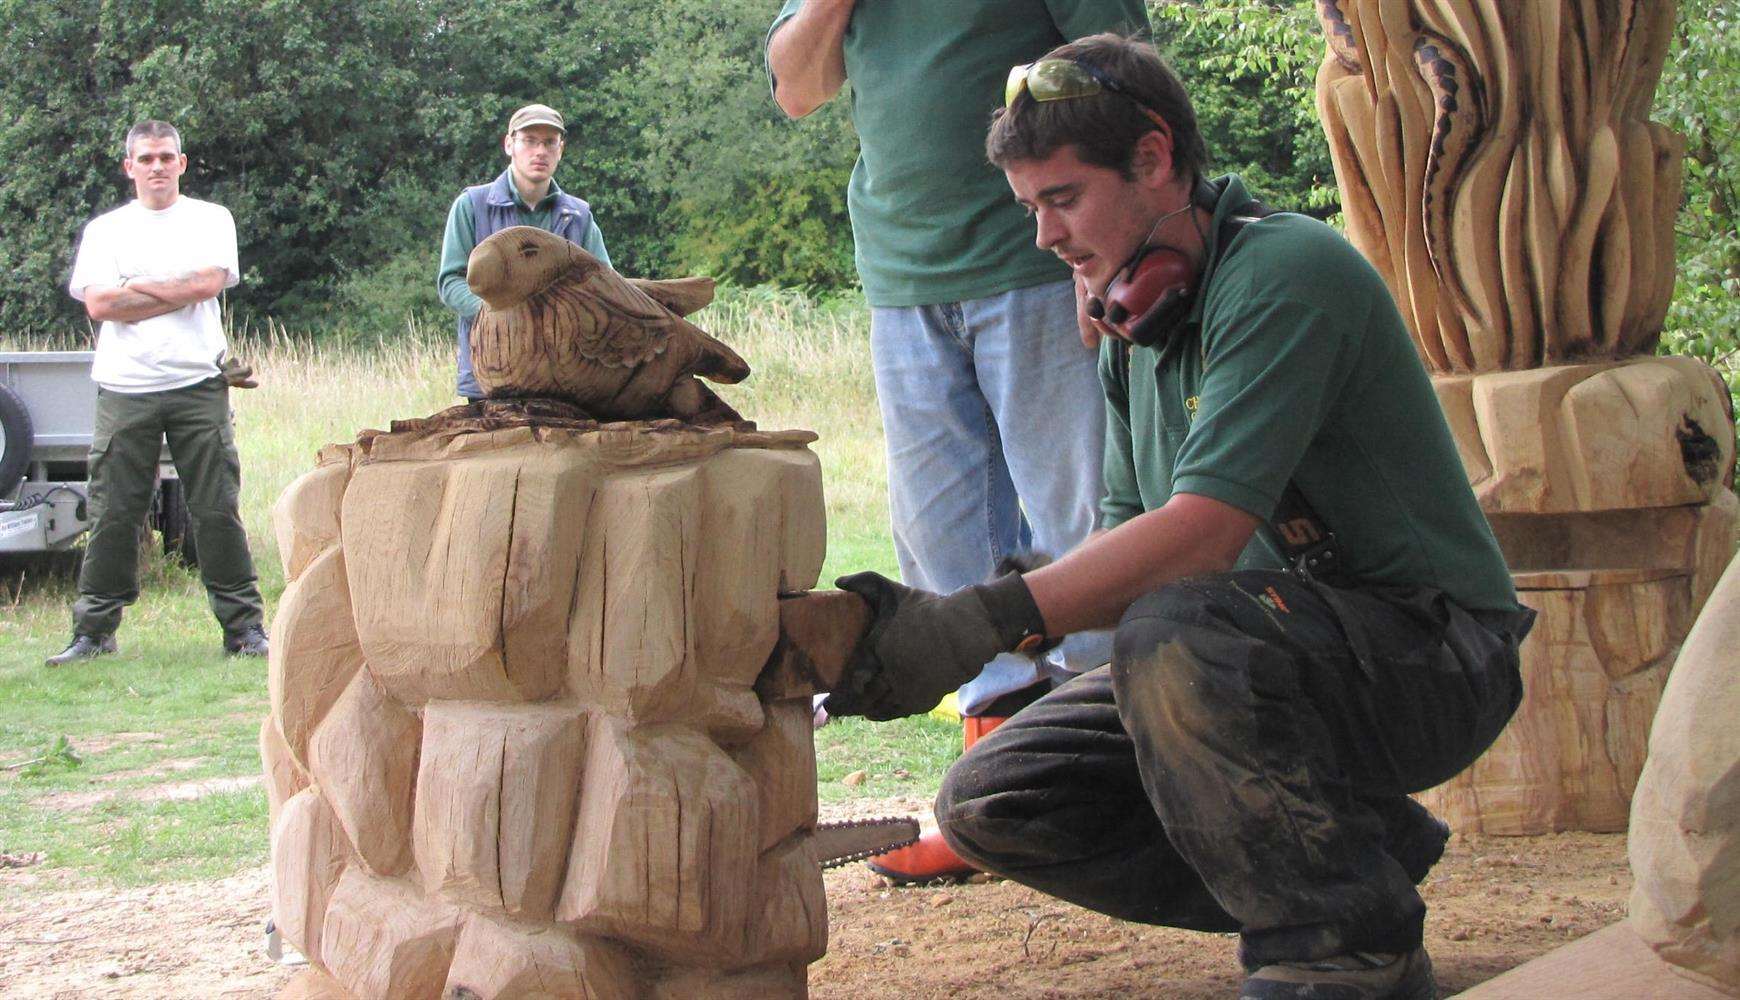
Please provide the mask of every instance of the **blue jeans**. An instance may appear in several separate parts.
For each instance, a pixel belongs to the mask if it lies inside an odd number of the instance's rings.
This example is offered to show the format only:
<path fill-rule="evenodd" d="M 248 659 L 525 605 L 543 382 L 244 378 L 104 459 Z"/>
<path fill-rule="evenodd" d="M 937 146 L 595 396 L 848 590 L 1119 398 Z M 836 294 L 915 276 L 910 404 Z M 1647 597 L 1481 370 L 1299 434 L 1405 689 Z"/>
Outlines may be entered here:
<path fill-rule="evenodd" d="M 892 531 L 901 577 L 909 585 L 944 594 L 987 579 L 998 559 L 1027 549 L 1056 557 L 1080 543 L 1098 526 L 1105 416 L 1096 358 L 1078 339 L 1072 283 L 1067 280 L 962 302 L 910 307 L 873 307 L 871 333 L 873 365 L 887 448 Z M 1110 660 L 1109 632 L 1074 635 L 1041 660 L 1011 654 L 996 658 L 957 694 L 962 714 L 976 714 L 996 698 L 1044 679 L 1092 669 Z"/>

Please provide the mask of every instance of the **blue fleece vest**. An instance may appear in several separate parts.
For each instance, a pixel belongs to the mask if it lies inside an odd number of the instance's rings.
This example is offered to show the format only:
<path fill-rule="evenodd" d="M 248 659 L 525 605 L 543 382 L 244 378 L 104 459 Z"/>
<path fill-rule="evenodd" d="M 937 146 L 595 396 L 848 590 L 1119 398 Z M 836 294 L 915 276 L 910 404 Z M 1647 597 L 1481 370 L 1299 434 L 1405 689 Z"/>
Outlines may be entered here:
<path fill-rule="evenodd" d="M 515 198 L 510 171 L 505 170 L 490 184 L 467 187 L 466 193 L 470 201 L 475 233 L 474 247 L 489 236 L 503 229 L 524 224 Z M 576 244 L 580 244 L 592 222 L 592 213 L 586 201 L 559 191 L 547 225 L 549 231 Z M 457 323 L 458 345 L 458 394 L 468 399 L 481 398 L 484 394 L 473 374 L 469 338 L 473 317 L 460 316 Z"/>

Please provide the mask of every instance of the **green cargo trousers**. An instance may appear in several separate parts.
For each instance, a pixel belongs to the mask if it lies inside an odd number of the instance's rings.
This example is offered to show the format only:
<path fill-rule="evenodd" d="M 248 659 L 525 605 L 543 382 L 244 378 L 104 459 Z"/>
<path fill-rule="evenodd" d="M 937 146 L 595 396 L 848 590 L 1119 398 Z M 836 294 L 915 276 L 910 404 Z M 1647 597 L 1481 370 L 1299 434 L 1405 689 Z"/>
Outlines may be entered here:
<path fill-rule="evenodd" d="M 73 609 L 75 634 L 106 636 L 116 632 L 124 609 L 138 598 L 138 562 L 141 528 L 152 498 L 161 440 L 166 439 L 188 502 L 201 575 L 212 610 L 227 637 L 263 622 L 263 606 L 245 531 L 239 515 L 240 462 L 231 427 L 227 383 L 216 377 L 194 385 L 161 392 L 130 394 L 99 389 L 89 467 L 89 505 L 93 521 L 79 577 L 79 595 Z"/>

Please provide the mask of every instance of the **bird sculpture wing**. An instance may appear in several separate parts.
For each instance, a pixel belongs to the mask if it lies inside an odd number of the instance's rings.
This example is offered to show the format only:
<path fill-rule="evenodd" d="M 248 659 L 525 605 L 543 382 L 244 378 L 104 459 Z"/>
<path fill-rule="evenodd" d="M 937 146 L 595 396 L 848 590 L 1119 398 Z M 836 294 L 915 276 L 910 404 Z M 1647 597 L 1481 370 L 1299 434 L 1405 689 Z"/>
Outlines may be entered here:
<path fill-rule="evenodd" d="M 568 271 L 548 290 L 556 308 L 573 311 L 573 329 L 579 354 L 590 361 L 612 367 L 636 367 L 648 364 L 672 346 L 673 338 L 685 348 L 677 353 L 695 356 L 682 366 L 719 382 L 734 383 L 748 375 L 748 365 L 730 348 L 686 320 L 583 250 L 577 248 Z"/>

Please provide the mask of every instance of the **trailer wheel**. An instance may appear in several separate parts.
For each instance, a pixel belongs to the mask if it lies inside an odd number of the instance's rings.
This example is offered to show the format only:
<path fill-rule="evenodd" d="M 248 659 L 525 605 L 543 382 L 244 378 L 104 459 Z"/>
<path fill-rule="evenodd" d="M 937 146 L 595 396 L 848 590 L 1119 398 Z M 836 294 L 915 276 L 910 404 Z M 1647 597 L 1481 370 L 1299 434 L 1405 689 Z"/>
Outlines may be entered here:
<path fill-rule="evenodd" d="M 179 479 L 163 479 L 159 486 L 158 510 L 156 526 L 160 532 L 164 554 L 187 567 L 197 568 L 198 558 L 184 486 Z"/>
<path fill-rule="evenodd" d="M 0 499 L 9 496 L 12 490 L 25 476 L 30 461 L 33 444 L 33 427 L 28 413 L 16 393 L 6 386 L 0 384 Z"/>

